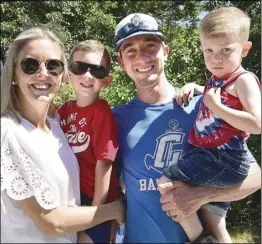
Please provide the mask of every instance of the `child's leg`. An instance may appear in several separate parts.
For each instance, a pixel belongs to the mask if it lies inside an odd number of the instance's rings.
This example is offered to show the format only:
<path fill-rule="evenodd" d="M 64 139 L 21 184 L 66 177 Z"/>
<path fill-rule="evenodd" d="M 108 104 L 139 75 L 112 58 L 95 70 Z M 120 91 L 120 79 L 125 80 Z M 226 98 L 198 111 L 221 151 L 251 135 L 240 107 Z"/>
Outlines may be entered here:
<path fill-rule="evenodd" d="M 203 228 L 201 223 L 198 217 L 197 213 L 194 214 L 190 216 L 190 217 L 179 222 L 182 227 L 187 235 L 190 241 L 194 241 L 195 240 L 200 236 L 203 231 Z M 157 180 L 158 185 L 158 189 L 162 195 L 169 191 L 165 188 L 169 185 L 170 181 L 166 176 L 162 176 Z"/>
<path fill-rule="evenodd" d="M 78 233 L 78 243 L 92 243 L 93 244 L 93 242 L 89 236 L 84 232 L 86 231 L 82 231 Z"/>
<path fill-rule="evenodd" d="M 214 214 L 205 209 L 201 209 L 204 223 L 205 228 L 214 236 L 214 238 L 218 240 L 220 244 L 221 243 L 232 243 L 232 241 L 228 232 L 226 228 L 226 222 L 224 217 L 217 215 Z"/>
<path fill-rule="evenodd" d="M 199 237 L 203 230 L 202 225 L 196 213 L 185 219 L 179 222 L 182 227 L 186 233 L 190 241 L 194 241 L 195 240 Z"/>

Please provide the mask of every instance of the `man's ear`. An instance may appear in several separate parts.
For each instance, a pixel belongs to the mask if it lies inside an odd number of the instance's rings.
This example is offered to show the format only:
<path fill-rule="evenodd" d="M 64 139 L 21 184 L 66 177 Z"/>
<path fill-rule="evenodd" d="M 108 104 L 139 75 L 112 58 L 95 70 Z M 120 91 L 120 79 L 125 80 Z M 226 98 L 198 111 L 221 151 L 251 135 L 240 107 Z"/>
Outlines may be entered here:
<path fill-rule="evenodd" d="M 118 54 L 117 59 L 118 63 L 123 70 L 125 70 L 122 57 Z"/>
<path fill-rule="evenodd" d="M 102 87 L 105 88 L 107 88 L 112 82 L 112 76 L 108 76 L 104 78 L 104 83 Z"/>
<path fill-rule="evenodd" d="M 243 44 L 242 54 L 242 57 L 246 57 L 248 54 L 248 53 L 252 46 L 252 42 L 249 41 Z"/>
<path fill-rule="evenodd" d="M 164 57 L 164 61 L 168 61 L 167 60 L 169 53 L 169 47 L 164 43 L 163 43 Z"/>

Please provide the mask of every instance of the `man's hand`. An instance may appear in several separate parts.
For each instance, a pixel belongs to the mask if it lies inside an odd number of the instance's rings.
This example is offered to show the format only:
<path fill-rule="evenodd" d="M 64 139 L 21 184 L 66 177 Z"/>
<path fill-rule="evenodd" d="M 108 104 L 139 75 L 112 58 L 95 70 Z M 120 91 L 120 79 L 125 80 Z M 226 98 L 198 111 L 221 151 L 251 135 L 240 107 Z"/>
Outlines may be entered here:
<path fill-rule="evenodd" d="M 198 210 L 202 205 L 207 203 L 206 195 L 203 189 L 208 188 L 208 187 L 195 186 L 185 183 L 181 181 L 174 181 L 171 186 L 170 182 L 166 183 L 169 187 L 169 191 L 162 195 L 160 199 L 162 206 L 162 211 L 168 211 L 168 215 L 171 215 L 173 220 L 178 221 L 178 222 L 190 216 Z M 167 188 L 164 189 L 167 191 Z"/>
<path fill-rule="evenodd" d="M 163 194 L 168 192 L 173 185 L 174 184 L 170 181 L 172 180 L 170 180 L 163 175 L 158 179 L 157 178 L 158 189 L 161 195 L 163 195 Z"/>
<path fill-rule="evenodd" d="M 213 113 L 217 107 L 221 106 L 221 88 L 216 88 L 218 89 L 212 88 L 206 92 L 203 101 L 204 103 Z"/>

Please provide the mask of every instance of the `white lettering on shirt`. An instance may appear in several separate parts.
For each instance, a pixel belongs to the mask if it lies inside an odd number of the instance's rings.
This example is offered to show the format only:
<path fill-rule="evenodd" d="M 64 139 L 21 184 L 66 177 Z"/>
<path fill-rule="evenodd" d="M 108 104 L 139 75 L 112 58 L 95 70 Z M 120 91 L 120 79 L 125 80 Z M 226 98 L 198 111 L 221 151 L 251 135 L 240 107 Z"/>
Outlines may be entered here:
<path fill-rule="evenodd" d="M 157 184 L 155 179 L 151 178 L 147 179 L 141 179 L 139 180 L 140 186 L 140 191 L 156 191 L 157 189 Z"/>

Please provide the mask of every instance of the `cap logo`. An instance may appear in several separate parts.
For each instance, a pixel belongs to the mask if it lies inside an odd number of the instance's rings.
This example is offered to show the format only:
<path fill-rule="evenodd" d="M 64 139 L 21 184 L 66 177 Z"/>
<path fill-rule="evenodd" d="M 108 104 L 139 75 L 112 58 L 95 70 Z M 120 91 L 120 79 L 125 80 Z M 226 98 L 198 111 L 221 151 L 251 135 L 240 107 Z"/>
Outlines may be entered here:
<path fill-rule="evenodd" d="M 141 21 L 140 17 L 137 15 L 136 15 L 131 19 L 131 23 L 135 26 L 138 26 Z"/>
<path fill-rule="evenodd" d="M 116 45 L 114 50 L 119 52 L 119 49 L 124 41 L 131 37 L 141 35 L 154 35 L 158 37 L 162 40 L 165 38 L 161 31 L 161 30 L 158 29 L 158 24 L 155 18 L 149 15 L 140 13 L 134 13 L 129 15 L 120 21 L 116 27 L 115 32 L 115 40 Z"/>

